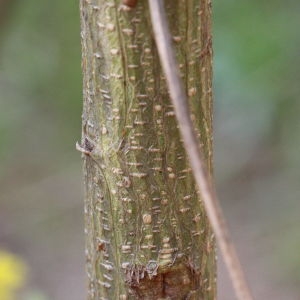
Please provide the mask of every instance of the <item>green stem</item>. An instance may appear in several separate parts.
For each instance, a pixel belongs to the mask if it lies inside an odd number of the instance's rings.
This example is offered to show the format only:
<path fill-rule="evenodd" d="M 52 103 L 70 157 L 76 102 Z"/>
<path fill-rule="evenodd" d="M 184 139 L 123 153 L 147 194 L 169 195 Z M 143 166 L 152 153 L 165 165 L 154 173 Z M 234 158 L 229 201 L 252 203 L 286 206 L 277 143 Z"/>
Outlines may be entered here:
<path fill-rule="evenodd" d="M 135 8 L 123 7 L 118 1 L 90 0 L 81 0 L 82 63 L 84 79 L 83 129 L 81 146 L 87 150 L 84 158 L 86 241 L 87 268 L 89 283 L 89 299 L 168 299 L 215 299 L 215 242 L 184 151 L 164 76 L 161 69 L 154 41 L 148 7 L 145 1 L 140 0 Z M 204 52 L 206 46 L 210 48 L 210 8 L 206 1 L 199 0 L 177 1 L 167 0 L 166 5 L 180 71 L 189 95 L 190 107 L 209 171 L 211 173 L 212 154 L 211 137 L 211 51 Z"/>

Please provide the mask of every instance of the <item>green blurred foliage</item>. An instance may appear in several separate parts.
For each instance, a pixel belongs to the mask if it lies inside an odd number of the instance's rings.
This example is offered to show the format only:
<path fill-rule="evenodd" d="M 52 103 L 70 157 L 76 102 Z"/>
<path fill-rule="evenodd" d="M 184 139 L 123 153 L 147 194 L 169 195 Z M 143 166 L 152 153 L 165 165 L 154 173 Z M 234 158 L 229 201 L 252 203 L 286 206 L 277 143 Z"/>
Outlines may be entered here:
<path fill-rule="evenodd" d="M 26 157 L 33 153 L 38 156 L 37 164 L 50 157 L 55 161 L 61 162 L 60 158 L 66 159 L 66 155 L 73 152 L 75 140 L 75 136 L 79 136 L 80 131 L 81 97 L 80 42 L 79 13 L 78 3 L 71 1 L 54 1 L 48 2 L 42 1 L 31 0 L 27 1 L 15 1 L 15 4 L 2 32 L 2 46 L 0 50 L 1 60 L 0 82 L 1 94 L 0 103 L 1 107 L 0 111 L 1 145 L 1 154 L 5 157 L 11 157 L 23 152 Z M 35 149 L 40 149 L 45 155 L 40 154 Z"/>
<path fill-rule="evenodd" d="M 298 32 L 299 22 L 298 13 L 300 6 L 299 1 L 290 1 L 286 2 L 278 1 L 232 1 L 214 1 L 214 38 L 215 60 L 215 91 L 217 122 L 226 135 L 229 129 L 231 138 L 230 143 L 231 148 L 240 147 L 241 162 L 249 160 L 252 154 L 250 150 L 257 145 L 257 141 L 272 139 L 280 151 L 284 152 L 281 158 L 291 165 L 300 164 L 299 156 L 292 150 L 299 147 L 299 140 L 294 135 L 295 131 L 289 129 L 294 127 L 299 128 L 300 123 L 296 116 L 300 108 L 298 97 L 300 90 L 297 75 L 300 71 L 298 54 L 300 46 L 300 38 Z M 223 170 L 228 173 L 228 166 L 222 157 L 221 165 L 225 164 Z M 242 145 L 236 145 L 237 143 L 241 144 L 240 137 L 242 137 Z M 240 168 L 234 167 L 235 172 Z"/>
<path fill-rule="evenodd" d="M 294 299 L 288 293 L 294 289 L 298 295 L 300 260 L 297 249 L 300 241 L 298 213 L 300 209 L 299 196 L 300 158 L 299 154 L 300 144 L 300 115 L 300 87 L 299 83 L 300 65 L 299 53 L 300 49 L 299 20 L 300 2 L 295 0 L 283 1 L 254 1 L 214 0 L 214 50 L 215 130 L 215 161 L 217 182 L 226 196 L 222 195 L 230 209 L 243 202 L 244 208 L 236 213 L 245 216 L 241 224 L 248 224 L 249 232 L 257 232 L 258 243 L 252 243 L 254 249 L 265 249 L 263 269 L 269 268 L 274 281 L 281 291 L 285 299 Z M 279 289 L 271 297 L 268 293 L 268 299 L 281 299 Z M 264 285 L 272 285 L 264 278 Z M 261 255 L 255 258 L 258 262 Z"/>
<path fill-rule="evenodd" d="M 82 86 L 80 42 L 79 7 L 78 1 L 3 0 L 12 4 L 1 6 L 7 10 L 0 13 L 5 16 L 0 24 L 0 158 L 0 244 L 19 253 L 28 261 L 31 277 L 28 281 L 28 286 L 22 295 L 23 299 L 47 299 L 63 299 L 82 299 L 84 292 L 84 254 L 82 204 L 82 197 L 80 179 L 80 156 L 75 149 L 75 143 L 81 136 Z M 75 265 L 76 271 L 71 270 Z"/>

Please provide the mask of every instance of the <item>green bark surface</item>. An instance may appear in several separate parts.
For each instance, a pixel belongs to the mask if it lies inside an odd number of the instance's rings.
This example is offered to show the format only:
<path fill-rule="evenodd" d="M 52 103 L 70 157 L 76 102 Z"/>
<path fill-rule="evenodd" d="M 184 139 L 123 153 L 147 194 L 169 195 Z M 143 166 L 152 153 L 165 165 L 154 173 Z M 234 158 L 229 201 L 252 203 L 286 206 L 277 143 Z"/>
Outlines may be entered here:
<path fill-rule="evenodd" d="M 215 242 L 185 154 L 154 42 L 147 1 L 140 0 L 134 9 L 121 5 L 119 1 L 105 0 L 81 0 L 81 20 L 83 84 L 84 102 L 82 119 L 83 125 L 81 146 L 92 154 L 84 155 L 86 256 L 88 280 L 88 299 L 216 299 L 215 268 Z M 169 0 L 165 2 L 181 74 L 188 95 L 193 120 L 200 138 L 201 145 L 210 175 L 212 171 L 212 144 L 211 35 L 211 8 L 207 0 Z"/>

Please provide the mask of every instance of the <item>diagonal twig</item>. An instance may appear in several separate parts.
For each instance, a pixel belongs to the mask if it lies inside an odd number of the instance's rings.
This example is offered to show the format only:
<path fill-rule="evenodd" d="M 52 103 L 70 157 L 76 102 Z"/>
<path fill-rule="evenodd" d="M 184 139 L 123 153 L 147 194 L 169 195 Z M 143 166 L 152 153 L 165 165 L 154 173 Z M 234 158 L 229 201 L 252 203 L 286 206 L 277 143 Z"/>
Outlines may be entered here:
<path fill-rule="evenodd" d="M 194 176 L 202 197 L 207 214 L 215 234 L 230 276 L 236 295 L 239 300 L 253 300 L 233 244 L 230 237 L 226 222 L 214 189 L 208 178 L 204 167 L 201 153 L 199 147 L 199 143 L 190 116 L 187 98 L 180 78 L 174 51 L 172 47 L 171 38 L 167 22 L 164 6 L 164 1 L 160 0 L 148 0 L 149 4 L 153 30 L 156 43 L 161 63 L 165 74 L 171 97 L 172 102 L 174 106 L 179 127 L 184 143 L 186 151 L 189 157 Z"/>

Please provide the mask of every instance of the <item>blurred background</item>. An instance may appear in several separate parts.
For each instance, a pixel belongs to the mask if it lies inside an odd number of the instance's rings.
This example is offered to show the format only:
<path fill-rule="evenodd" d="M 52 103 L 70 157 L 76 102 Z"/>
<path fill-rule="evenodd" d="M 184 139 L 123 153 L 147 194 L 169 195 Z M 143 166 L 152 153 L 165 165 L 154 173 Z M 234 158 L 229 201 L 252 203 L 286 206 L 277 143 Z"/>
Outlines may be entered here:
<path fill-rule="evenodd" d="M 75 142 L 80 139 L 82 97 L 81 84 L 79 18 L 78 1 L 0 0 L 0 300 L 48 300 L 85 299 L 83 212 L 81 162 L 80 155 L 75 150 Z M 220 198 L 241 258 L 256 299 L 300 299 L 300 123 L 299 80 L 300 69 L 299 0 L 278 1 L 254 0 L 250 1 L 214 0 L 214 85 L 215 101 L 214 110 L 215 175 Z M 229 278 L 219 257 L 219 300 L 234 300 Z"/>

